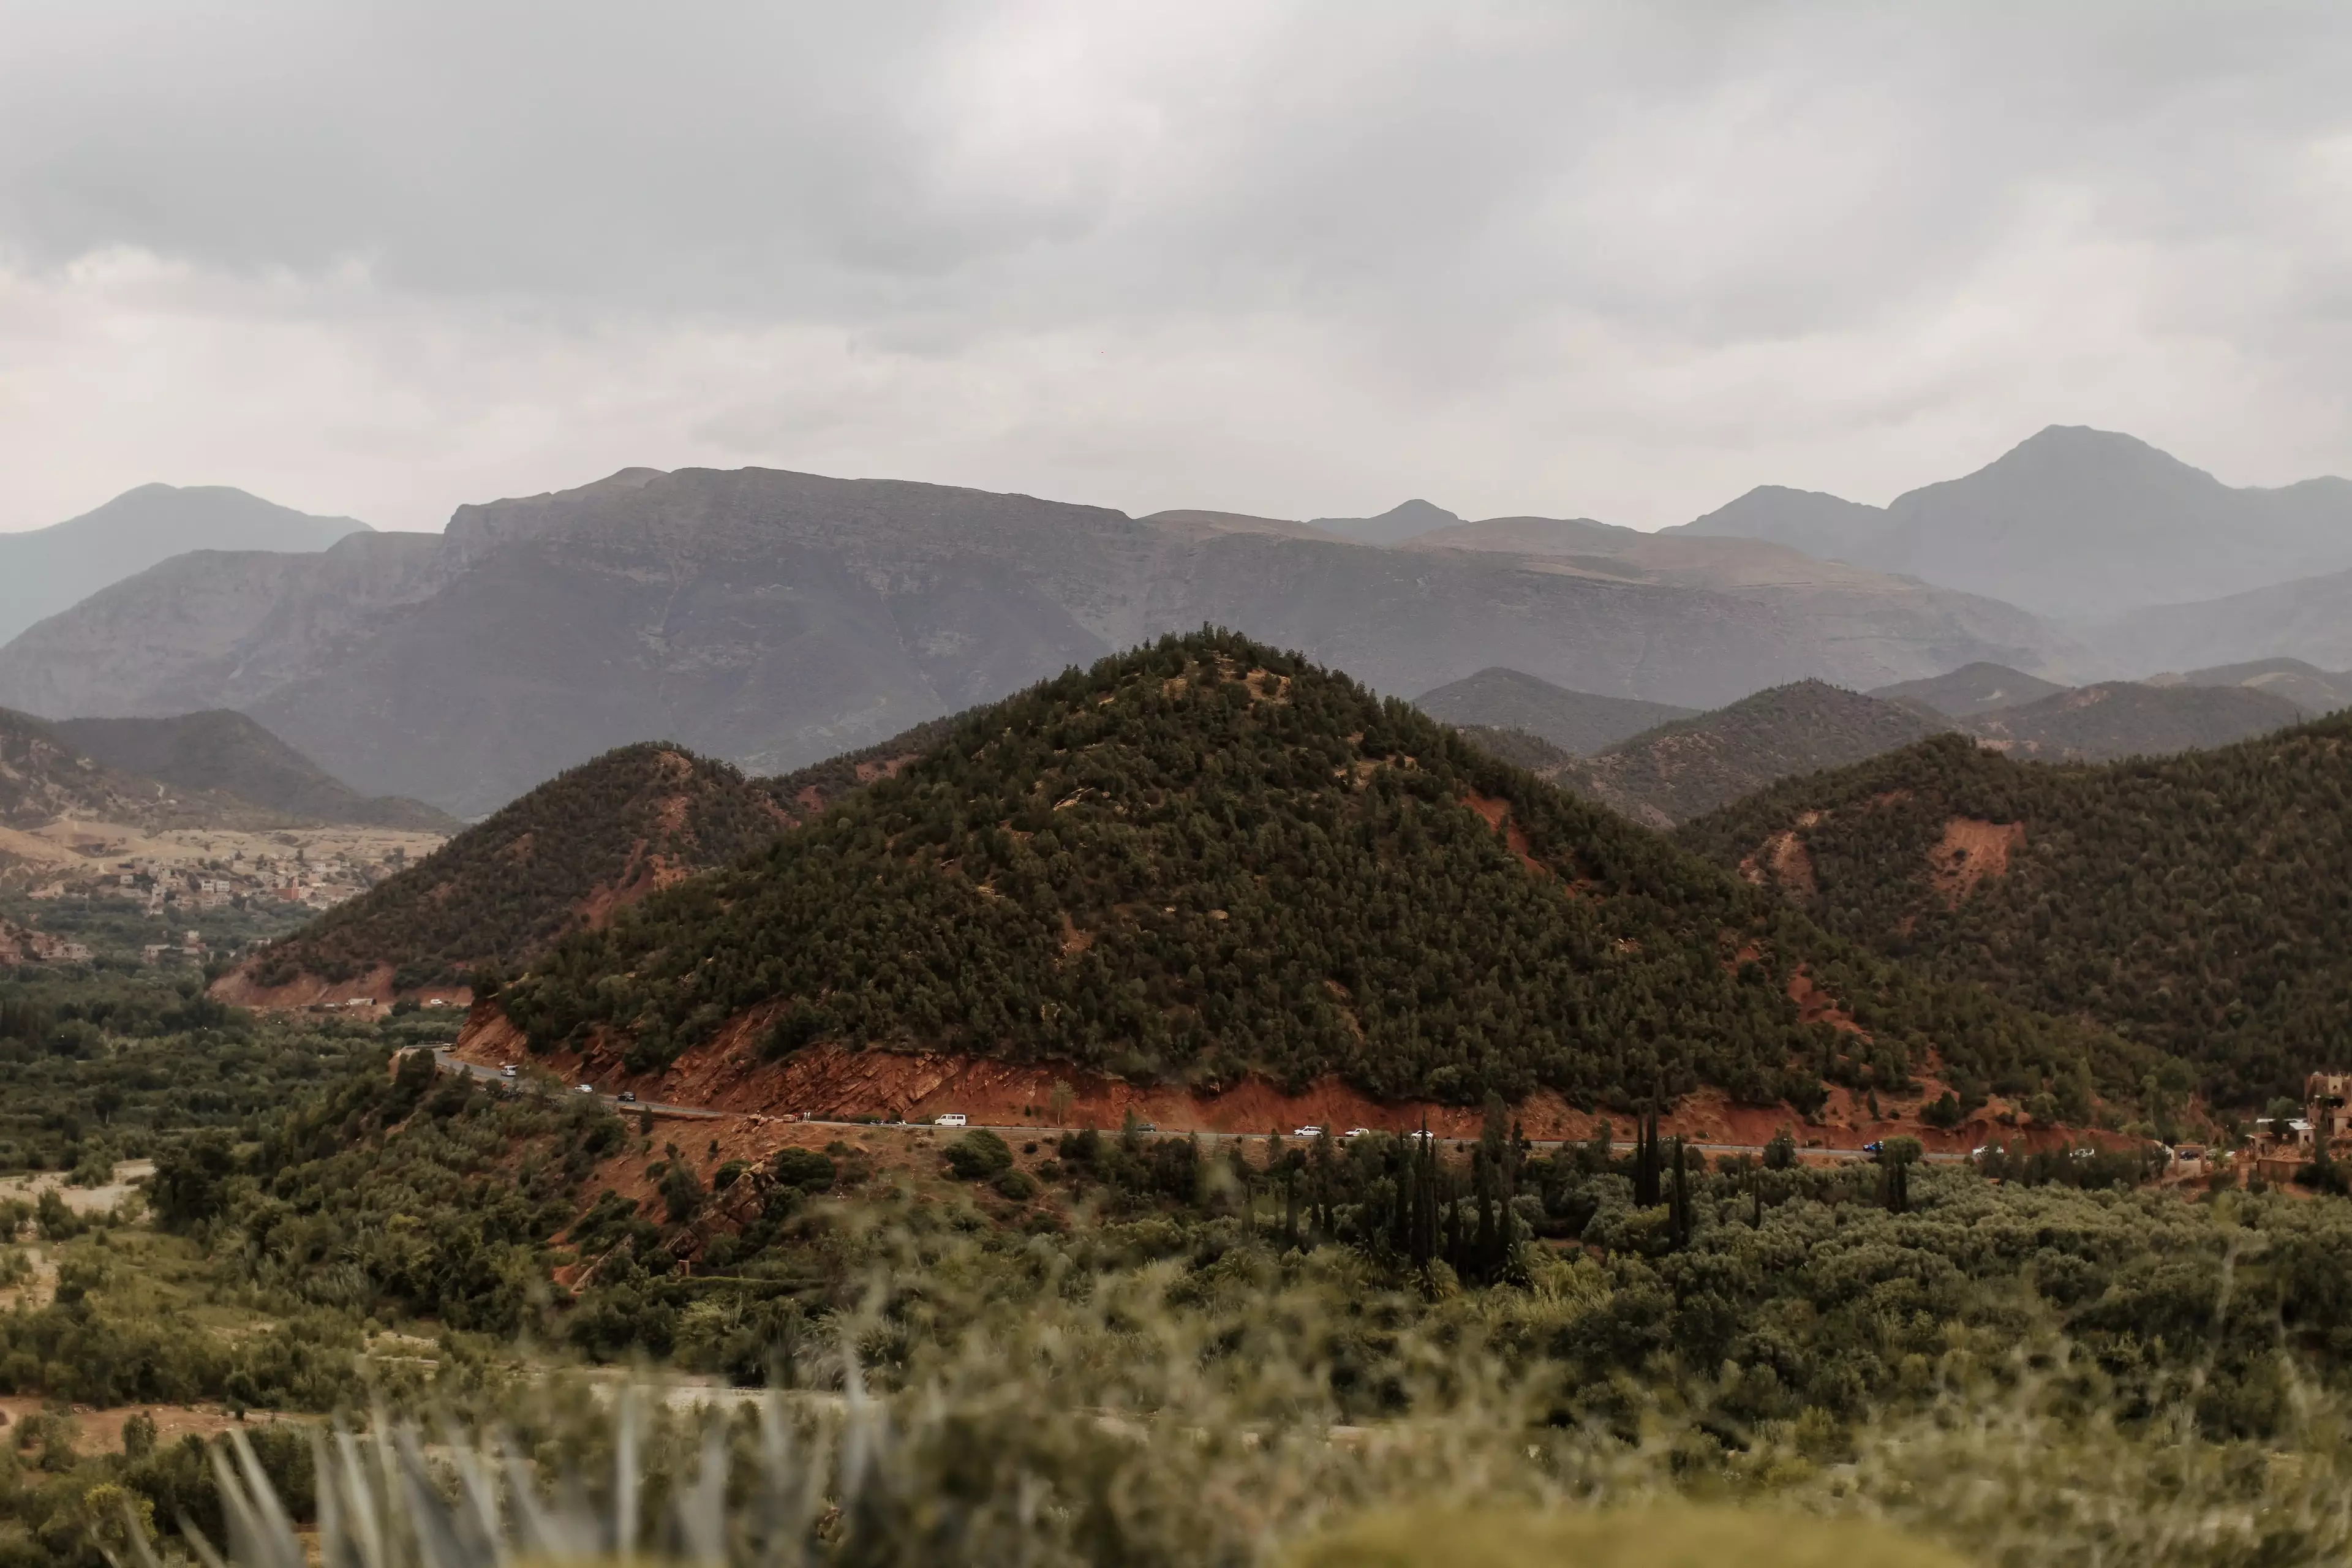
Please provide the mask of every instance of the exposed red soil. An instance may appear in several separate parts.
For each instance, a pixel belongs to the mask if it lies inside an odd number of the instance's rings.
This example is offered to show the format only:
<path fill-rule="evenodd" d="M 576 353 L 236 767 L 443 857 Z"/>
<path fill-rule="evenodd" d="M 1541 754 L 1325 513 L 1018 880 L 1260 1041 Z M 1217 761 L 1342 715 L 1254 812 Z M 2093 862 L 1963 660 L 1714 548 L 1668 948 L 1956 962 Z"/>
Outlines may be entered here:
<path fill-rule="evenodd" d="M 1811 899 L 1818 889 L 1808 847 L 1793 828 L 1768 837 L 1758 854 L 1742 858 L 1739 874 L 1753 885 L 1771 885 L 1783 891 Z"/>
<path fill-rule="evenodd" d="M 1817 985 L 1807 970 L 1801 968 L 1789 979 L 1786 994 L 1798 1005 L 1800 1021 L 1804 1023 L 1825 1022 L 1834 1028 L 1868 1038 L 1868 1035 L 1828 992 Z"/>
<path fill-rule="evenodd" d="M 372 1007 L 351 1010 L 362 1016 L 380 1016 L 395 997 L 392 987 L 393 965 L 383 963 L 358 977 L 338 982 L 305 973 L 281 985 L 268 988 L 253 983 L 251 963 L 221 976 L 211 987 L 211 994 L 219 1000 L 257 1011 L 291 1011 L 320 1006 L 341 1008 L 356 999 L 369 999 Z M 402 994 L 425 1003 L 439 1000 L 453 1008 L 471 1008 L 473 998 L 469 987 L 437 984 Z"/>
<path fill-rule="evenodd" d="M 1533 856 L 1530 842 L 1524 831 L 1511 816 L 1508 802 L 1472 792 L 1465 795 L 1463 802 L 1503 838 L 1507 846 L 1529 870 L 1539 877 L 1549 879 L 1554 872 Z"/>
<path fill-rule="evenodd" d="M 2025 845 L 2026 830 L 2023 823 L 1998 824 L 1979 819 L 1954 817 L 1948 823 L 1942 838 L 1928 853 L 1930 878 L 1936 889 L 1950 905 L 1959 903 L 1983 879 L 2005 876 L 2011 855 Z"/>
<path fill-rule="evenodd" d="M 472 1015 L 454 1054 L 481 1067 L 535 1060 L 568 1081 L 592 1081 L 608 1091 L 629 1089 L 644 1100 L 737 1113 L 736 1123 L 662 1123 L 654 1139 L 701 1149 L 716 1135 L 725 1157 L 738 1141 L 771 1149 L 806 1138 L 783 1132 L 785 1117 L 925 1121 L 942 1112 L 958 1111 L 982 1125 L 1118 1128 L 1129 1111 L 1164 1131 L 1288 1132 L 1301 1125 L 1404 1132 L 1425 1124 L 1442 1138 L 1475 1138 L 1484 1120 L 1478 1108 L 1416 1101 L 1379 1102 L 1334 1076 L 1318 1079 L 1295 1094 L 1255 1076 L 1214 1090 L 1133 1082 L 1066 1064 L 1017 1062 L 943 1053 L 898 1053 L 817 1044 L 775 1062 L 760 1055 L 765 1016 L 746 1015 L 659 1073 L 631 1074 L 610 1047 L 531 1058 L 520 1031 L 491 1004 Z M 1917 1137 L 1930 1151 L 1965 1151 L 1989 1140 L 2065 1142 L 2064 1131 L 2002 1129 L 1991 1118 L 2008 1108 L 1996 1103 L 1958 1129 L 1940 1131 L 1918 1121 L 1915 1104 L 1874 1121 L 1835 1091 L 1818 1122 L 1811 1124 L 1790 1108 L 1738 1107 L 1710 1089 L 1681 1099 L 1660 1121 L 1664 1132 L 1706 1142 L 1760 1145 L 1785 1125 L 1803 1146 L 1851 1151 L 1874 1138 L 1899 1133 Z M 1585 1140 L 1606 1114 L 1580 1110 L 1544 1089 L 1511 1108 L 1528 1136 L 1538 1141 Z M 1067 1085 L 1069 1109 L 1057 1118 L 1054 1110 L 1055 1084 Z M 1942 1085 L 1928 1083 L 1923 1103 L 1942 1093 Z M 1616 1118 L 1620 1137 L 1632 1123 Z"/>

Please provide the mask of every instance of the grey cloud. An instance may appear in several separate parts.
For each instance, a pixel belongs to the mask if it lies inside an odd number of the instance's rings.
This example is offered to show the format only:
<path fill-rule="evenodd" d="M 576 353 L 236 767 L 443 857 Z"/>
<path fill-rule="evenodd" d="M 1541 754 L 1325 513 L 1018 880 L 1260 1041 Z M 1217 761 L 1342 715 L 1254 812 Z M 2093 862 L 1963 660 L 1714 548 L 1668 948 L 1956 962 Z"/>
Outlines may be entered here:
<path fill-rule="evenodd" d="M 2307 411 L 2347 343 L 2343 275 L 2352 236 L 2328 210 L 2352 197 L 2352 11 L 2318 5 L 0 5 L 0 258 L 44 289 L 120 247 L 263 289 L 357 273 L 387 313 L 467 332 L 537 333 L 572 377 L 601 332 L 631 339 L 611 369 L 617 398 L 695 334 L 814 333 L 841 345 L 847 405 L 821 376 L 775 395 L 717 386 L 644 441 L 787 460 L 862 452 L 908 472 L 942 453 L 985 451 L 1038 491 L 1084 479 L 1140 506 L 1212 500 L 1311 511 L 1377 510 L 1404 492 L 1674 521 L 1765 479 L 1886 491 L 1957 470 L 2048 420 L 2137 418 L 2152 440 L 2210 431 L 2193 460 L 2284 466 L 2232 477 L 2278 479 L 2352 436 Z M 2157 363 L 2177 334 L 2184 384 L 2165 396 L 2115 391 L 2095 366 L 2125 325 L 2101 315 L 2121 300 L 2150 312 L 2129 352 Z M 1223 365 L 1287 440 L 1203 425 L 1199 380 Z M 1590 496 L 1533 454 L 1547 442 L 1606 444 Z M 1117 408 L 1060 360 L 1089 353 L 1122 372 Z M 2216 342 L 2232 344 L 2231 385 L 2185 385 Z M 295 303 L 331 334 L 343 289 Z M 2205 408 L 2263 384 L 2275 407 Z M 572 478 L 655 455 L 614 450 Z"/>

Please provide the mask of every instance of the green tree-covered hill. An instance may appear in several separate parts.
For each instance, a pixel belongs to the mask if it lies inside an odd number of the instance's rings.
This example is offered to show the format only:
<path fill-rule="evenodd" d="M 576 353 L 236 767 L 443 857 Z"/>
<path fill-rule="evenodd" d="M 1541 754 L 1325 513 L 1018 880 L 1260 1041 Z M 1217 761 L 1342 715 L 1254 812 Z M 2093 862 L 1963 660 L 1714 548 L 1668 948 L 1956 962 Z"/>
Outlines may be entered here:
<path fill-rule="evenodd" d="M 671 880 L 730 862 L 917 756 L 944 732 L 949 721 L 932 721 L 887 741 L 773 778 L 748 779 L 735 768 L 664 742 L 619 748 L 551 780 L 454 838 L 430 857 L 275 944 L 243 965 L 237 978 L 266 989 L 307 974 L 340 982 L 391 964 L 396 991 L 467 980 L 479 972 L 509 972 L 538 957 L 562 931 L 600 922 L 617 908 Z"/>
<path fill-rule="evenodd" d="M 2103 1032 L 2003 1005 L 1974 987 L 1927 984 L 1832 939 L 1767 895 L 1622 819 L 1490 756 L 1414 709 L 1234 635 L 1206 632 L 1108 659 L 961 718 L 935 751 L 737 865 L 658 892 L 599 930 L 571 934 L 501 999 L 538 1047 L 600 1036 L 644 1068 L 668 1060 L 749 1015 L 779 1053 L 818 1040 L 1071 1061 L 1127 1074 L 1218 1083 L 1258 1068 L 1292 1083 L 1334 1070 L 1375 1094 L 1465 1100 L 1549 1086 L 1587 1104 L 1720 1084 L 1745 1101 L 1817 1103 L 1824 1078 L 1896 1086 L 1934 1052 L 1958 1081 L 2023 1093 L 2137 1083 L 2149 1058 Z M 1801 1012 L 1788 992 L 1801 967 L 1868 1033 Z"/>
<path fill-rule="evenodd" d="M 1948 980 L 1977 981 L 2021 1005 L 2092 1018 L 2200 1067 L 2205 1089 L 2222 1104 L 2253 1105 L 2298 1089 L 2305 1071 L 2352 1060 L 2352 720 L 2341 716 L 2217 750 L 2100 765 L 2020 763 L 1950 735 L 1826 774 L 1786 782 L 1679 829 L 1679 841 L 1730 868 L 1748 863 L 1831 931 Z"/>
<path fill-rule="evenodd" d="M 1719 710 L 1664 724 L 1619 742 L 1590 757 L 1550 773 L 1557 782 L 1660 829 L 1704 814 L 1781 778 L 1848 763 L 1903 746 L 1950 726 L 1938 715 L 1809 679 L 1759 691 Z"/>

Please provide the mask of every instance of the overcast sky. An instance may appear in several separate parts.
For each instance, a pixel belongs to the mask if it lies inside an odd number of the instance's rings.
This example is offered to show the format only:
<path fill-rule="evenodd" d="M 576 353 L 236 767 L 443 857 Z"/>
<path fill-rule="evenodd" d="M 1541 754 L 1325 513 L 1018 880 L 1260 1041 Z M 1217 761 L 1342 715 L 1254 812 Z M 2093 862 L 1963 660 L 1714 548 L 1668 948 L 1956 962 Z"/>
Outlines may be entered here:
<path fill-rule="evenodd" d="M 220 483 L 394 528 L 439 528 L 456 503 L 577 485 L 625 466 L 757 465 L 970 484 L 1143 510 L 1193 506 L 1292 516 L 1375 511 L 1418 494 L 1468 515 L 1533 512 L 1663 526 L 1774 481 L 1874 500 L 1975 468 L 2049 422 L 2124 428 L 2240 484 L 2352 469 L 2352 5 L 909 5 L 298 4 L 0 4 L 0 528 L 52 523 L 137 482 Z"/>

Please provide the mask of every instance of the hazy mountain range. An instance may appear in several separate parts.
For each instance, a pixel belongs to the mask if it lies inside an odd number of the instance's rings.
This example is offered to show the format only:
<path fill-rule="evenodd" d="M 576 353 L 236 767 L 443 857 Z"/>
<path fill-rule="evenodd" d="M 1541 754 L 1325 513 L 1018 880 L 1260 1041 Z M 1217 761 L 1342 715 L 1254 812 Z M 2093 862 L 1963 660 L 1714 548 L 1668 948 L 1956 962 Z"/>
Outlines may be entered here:
<path fill-rule="evenodd" d="M 1448 714 L 1455 721 L 1525 728 L 1583 752 L 1599 700 L 1654 719 L 1811 679 L 1854 690 L 1945 682 L 1889 694 L 1964 720 L 1979 707 L 1954 685 L 1979 665 L 2010 671 L 2003 692 L 2298 653 L 2315 666 L 2352 665 L 2352 485 L 2324 479 L 2275 490 L 2234 489 L 2126 436 L 2053 426 L 1973 475 L 1914 491 L 1884 509 L 1768 487 L 1682 529 L 1649 533 L 1582 518 L 1471 519 L 1418 499 L 1375 517 L 1296 521 L 1191 510 L 1129 515 L 1013 494 L 761 470 L 626 470 L 579 489 L 460 508 L 446 534 L 387 534 L 286 510 L 236 491 L 146 487 L 57 529 L 0 541 L 0 552 L 82 544 L 75 572 L 20 571 L 61 595 L 95 574 L 119 576 L 0 647 L 0 702 L 58 719 L 243 711 L 365 795 L 404 795 L 478 816 L 562 769 L 616 746 L 659 737 L 763 773 L 811 763 L 1154 637 L 1214 624 L 1308 654 L 1389 692 L 1431 692 L 1479 677 L 1487 704 L 1508 700 L 1483 672 L 1517 672 L 1584 702 L 1583 718 Z M 2148 610 L 2170 595 L 2260 581 L 2239 597 Z M 2063 629 L 2017 605 L 2076 617 Z"/>
<path fill-rule="evenodd" d="M 2066 640 L 2011 607 L 1759 546 L 1606 531 L 1617 553 L 1562 554 L 1522 535 L 1400 550 L 1367 548 L 1300 523 L 1189 512 L 1137 519 L 1102 509 L 951 488 L 775 472 L 635 469 L 577 490 L 459 509 L 445 536 L 363 535 L 311 556 L 193 553 L 113 585 L 0 649 L 0 700 L 56 716 L 161 714 L 228 706 L 247 712 L 365 793 L 414 796 L 470 816 L 611 746 L 659 736 L 765 773 L 798 767 L 1167 632 L 1222 624 L 1348 668 L 1382 690 L 1415 693 L 1500 664 L 1577 690 L 1696 707 L 1721 705 L 1764 683 L 1818 676 L 1857 687 L 1926 675 L 1978 658 L 2040 664 L 2066 654 Z M 1778 563 L 1769 573 L 1738 564 L 1761 550 Z"/>
<path fill-rule="evenodd" d="M 2092 623 L 2142 609 L 2231 595 L 2317 574 L 2352 570 L 2352 480 L 2324 477 L 2277 489 L 2234 488 L 2129 436 L 2053 425 L 1972 474 L 1908 491 L 1882 510 L 1813 492 L 1764 486 L 1673 532 L 1771 540 L 1813 554 L 1996 598 L 2048 616 Z M 2260 653 L 2297 651 L 2272 646 Z"/>
<path fill-rule="evenodd" d="M 88 513 L 46 528 L 0 535 L 0 640 L 5 640 L 113 582 L 188 551 L 199 549 L 285 552 L 316 552 L 352 533 L 367 531 L 367 525 L 350 518 L 315 516 L 287 509 L 233 488 L 147 485 L 131 489 Z"/>

